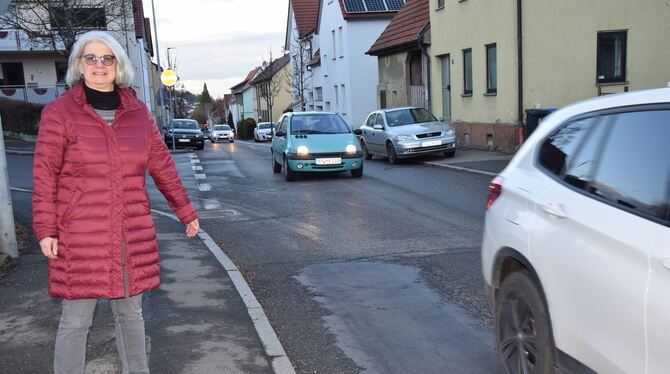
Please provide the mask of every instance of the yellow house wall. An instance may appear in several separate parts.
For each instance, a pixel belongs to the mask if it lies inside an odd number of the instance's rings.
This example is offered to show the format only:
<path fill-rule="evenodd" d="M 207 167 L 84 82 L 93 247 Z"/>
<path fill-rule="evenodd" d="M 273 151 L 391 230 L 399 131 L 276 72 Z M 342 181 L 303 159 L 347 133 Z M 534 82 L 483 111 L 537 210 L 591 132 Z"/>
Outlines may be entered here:
<path fill-rule="evenodd" d="M 516 19 L 514 3 L 508 0 L 466 1 L 446 1 L 444 9 L 436 10 L 438 0 L 431 0 L 430 18 L 431 22 L 431 61 L 432 75 L 431 84 L 433 112 L 438 116 L 444 116 L 442 98 L 442 70 L 440 56 L 449 54 L 451 61 L 451 121 L 466 122 L 516 122 L 516 86 L 517 82 L 516 63 L 516 41 L 515 37 Z M 483 96 L 486 92 L 486 44 L 497 43 L 497 86 L 498 94 L 494 96 Z M 471 97 L 463 97 L 464 85 L 463 49 L 472 48 L 472 70 L 473 92 Z"/>
<path fill-rule="evenodd" d="M 280 86 L 281 86 L 278 96 L 276 97 L 273 106 L 272 119 L 275 123 L 287 107 L 289 107 L 292 102 L 291 97 L 289 81 L 290 71 L 290 63 L 288 63 L 275 75 L 281 82 Z"/>
<path fill-rule="evenodd" d="M 626 81 L 629 90 L 665 87 L 670 81 L 670 7 L 665 0 L 592 0 L 588 1 L 570 0 L 557 1 L 547 0 L 523 1 L 524 15 L 524 109 L 533 108 L 539 103 L 543 108 L 560 107 L 584 99 L 598 96 L 598 86 L 596 80 L 597 38 L 598 31 L 627 30 L 626 69 Z M 624 85 L 601 86 L 604 93 L 622 92 Z"/>

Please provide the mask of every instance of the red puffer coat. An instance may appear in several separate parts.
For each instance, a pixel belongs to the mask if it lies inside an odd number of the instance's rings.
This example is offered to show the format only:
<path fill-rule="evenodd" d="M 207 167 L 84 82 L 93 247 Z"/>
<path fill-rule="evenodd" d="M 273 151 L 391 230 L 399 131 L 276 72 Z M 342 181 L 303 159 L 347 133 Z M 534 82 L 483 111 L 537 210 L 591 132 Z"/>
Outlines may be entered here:
<path fill-rule="evenodd" d="M 135 93 L 131 88 L 119 89 L 120 105 L 111 126 L 102 119 L 87 102 L 82 84 L 78 84 L 46 106 L 42 114 L 34 157 L 33 202 L 33 227 L 38 240 L 49 236 L 58 238 L 58 259 L 49 259 L 49 295 L 69 299 L 94 298 L 118 298 L 135 295 L 159 287 L 159 258 L 155 232 L 145 180 L 147 170 L 172 209 L 184 225 L 198 217 L 182 184 L 172 158 L 146 106 L 136 98 Z"/>

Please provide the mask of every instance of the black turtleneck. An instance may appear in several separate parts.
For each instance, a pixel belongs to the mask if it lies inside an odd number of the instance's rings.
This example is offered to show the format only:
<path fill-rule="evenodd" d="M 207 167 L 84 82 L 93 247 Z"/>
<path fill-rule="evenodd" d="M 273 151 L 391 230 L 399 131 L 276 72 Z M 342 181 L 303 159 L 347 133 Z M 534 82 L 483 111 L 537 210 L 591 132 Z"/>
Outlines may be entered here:
<path fill-rule="evenodd" d="M 84 84 L 84 89 L 87 101 L 94 109 L 103 110 L 117 110 L 120 104 L 120 100 L 116 85 L 113 91 L 108 92 L 98 91 L 88 87 Z"/>

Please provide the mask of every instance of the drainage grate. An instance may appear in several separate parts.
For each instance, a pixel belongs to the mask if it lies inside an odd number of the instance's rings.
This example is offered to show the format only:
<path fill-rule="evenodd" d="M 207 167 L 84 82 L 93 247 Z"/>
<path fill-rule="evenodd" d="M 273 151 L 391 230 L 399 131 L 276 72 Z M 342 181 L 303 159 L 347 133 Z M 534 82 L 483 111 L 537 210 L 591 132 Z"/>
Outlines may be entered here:
<path fill-rule="evenodd" d="M 213 210 L 198 212 L 199 216 L 199 218 L 205 219 L 210 218 L 220 218 L 236 216 L 240 216 L 242 214 L 238 211 L 233 209 L 224 209 L 222 210 Z"/>

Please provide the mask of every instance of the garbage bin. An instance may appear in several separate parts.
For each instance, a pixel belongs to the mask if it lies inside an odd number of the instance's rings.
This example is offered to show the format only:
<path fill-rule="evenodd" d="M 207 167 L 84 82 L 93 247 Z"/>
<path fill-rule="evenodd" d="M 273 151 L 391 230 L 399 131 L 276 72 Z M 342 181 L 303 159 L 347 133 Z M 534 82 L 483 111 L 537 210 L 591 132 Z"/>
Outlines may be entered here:
<path fill-rule="evenodd" d="M 538 126 L 542 119 L 546 116 L 557 109 L 552 108 L 550 109 L 529 109 L 525 110 L 526 114 L 525 136 L 526 140 Z"/>

